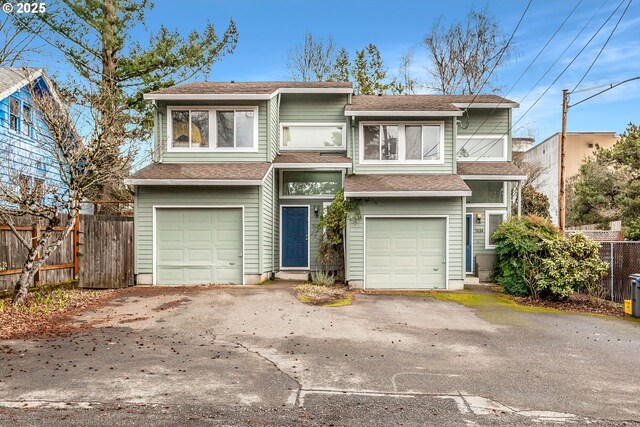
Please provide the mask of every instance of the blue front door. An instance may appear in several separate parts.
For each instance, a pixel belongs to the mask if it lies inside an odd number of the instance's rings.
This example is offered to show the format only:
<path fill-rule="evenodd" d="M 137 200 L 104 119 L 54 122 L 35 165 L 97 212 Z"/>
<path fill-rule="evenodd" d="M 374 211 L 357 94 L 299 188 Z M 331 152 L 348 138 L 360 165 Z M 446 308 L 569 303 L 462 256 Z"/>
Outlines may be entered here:
<path fill-rule="evenodd" d="M 473 273 L 473 256 L 472 252 L 473 232 L 473 214 L 467 214 L 466 217 L 466 273 Z"/>
<path fill-rule="evenodd" d="M 282 212 L 282 267 L 285 268 L 289 267 L 308 268 L 308 231 L 308 207 L 283 207 Z"/>

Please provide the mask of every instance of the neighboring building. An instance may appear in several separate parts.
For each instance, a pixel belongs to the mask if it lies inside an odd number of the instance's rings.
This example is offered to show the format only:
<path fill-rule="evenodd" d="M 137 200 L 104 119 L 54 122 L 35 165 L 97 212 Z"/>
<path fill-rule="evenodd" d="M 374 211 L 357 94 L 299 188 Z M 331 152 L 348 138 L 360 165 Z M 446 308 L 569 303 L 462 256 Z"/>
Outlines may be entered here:
<path fill-rule="evenodd" d="M 559 190 L 560 136 L 559 131 L 524 153 L 523 160 L 527 163 L 533 165 L 542 165 L 541 174 L 532 182 L 536 189 L 548 197 L 550 204 L 550 214 L 553 222 L 558 225 L 558 206 Z M 614 145 L 617 140 L 616 132 L 567 132 L 565 147 L 565 180 L 570 179 L 579 173 L 579 168 L 585 158 L 593 154 L 598 146 L 605 148 L 609 148 Z"/>
<path fill-rule="evenodd" d="M 0 67 L 0 180 L 7 180 L 9 176 L 19 177 L 27 186 L 40 186 L 53 185 L 60 187 L 58 164 L 41 144 L 42 138 L 49 134 L 45 124 L 41 121 L 32 101 L 32 89 L 44 93 L 54 93 L 54 89 L 42 69 L 24 68 L 8 68 Z"/>
<path fill-rule="evenodd" d="M 509 214 L 511 185 L 526 178 L 511 162 L 511 109 L 518 105 L 495 95 L 461 96 L 414 95 L 400 96 L 353 95 L 351 83 L 297 82 L 226 83 L 202 82 L 177 86 L 144 95 L 155 104 L 156 162 L 133 174 L 125 183 L 135 186 L 135 270 L 138 284 L 258 283 L 272 277 L 306 277 L 308 272 L 321 269 L 317 258 L 319 235 L 315 227 L 324 209 L 342 188 L 345 197 L 359 202 L 361 219 L 346 225 L 346 279 L 352 287 L 410 289 L 440 288 L 459 289 L 476 264 L 485 277 L 495 256 L 490 235 Z M 463 114 L 470 119 L 461 127 L 458 120 Z"/>
<path fill-rule="evenodd" d="M 514 153 L 518 153 L 525 152 L 532 148 L 535 141 L 534 138 L 522 137 L 512 137 L 512 149 Z"/>

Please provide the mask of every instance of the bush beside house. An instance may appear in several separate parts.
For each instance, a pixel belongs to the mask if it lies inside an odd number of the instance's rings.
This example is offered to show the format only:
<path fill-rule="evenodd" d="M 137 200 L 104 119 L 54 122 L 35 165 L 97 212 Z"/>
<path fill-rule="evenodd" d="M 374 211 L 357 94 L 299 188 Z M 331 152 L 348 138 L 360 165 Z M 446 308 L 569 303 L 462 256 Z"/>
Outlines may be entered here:
<path fill-rule="evenodd" d="M 535 299 L 565 300 L 576 290 L 586 290 L 594 304 L 602 297 L 597 281 L 607 273 L 608 265 L 598 258 L 599 247 L 598 243 L 587 238 L 580 233 L 572 235 L 568 238 L 561 236 L 556 227 L 547 220 L 536 216 L 527 216 L 520 218 L 513 218 L 503 223 L 493 235 L 498 259 L 495 275 L 497 281 L 506 293 L 516 296 L 530 296 Z"/>

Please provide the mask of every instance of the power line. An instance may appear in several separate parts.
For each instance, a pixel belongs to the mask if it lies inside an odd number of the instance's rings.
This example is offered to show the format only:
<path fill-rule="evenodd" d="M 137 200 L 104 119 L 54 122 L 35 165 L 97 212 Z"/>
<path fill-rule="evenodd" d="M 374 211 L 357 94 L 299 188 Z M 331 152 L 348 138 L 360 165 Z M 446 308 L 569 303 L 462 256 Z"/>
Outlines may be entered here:
<path fill-rule="evenodd" d="M 601 94 L 610 90 L 625 83 L 636 80 L 640 80 L 640 76 L 637 76 L 614 84 L 610 84 L 607 88 L 596 93 L 582 100 L 577 102 L 574 104 L 567 106 L 570 108 L 574 107 Z"/>
<path fill-rule="evenodd" d="M 573 58 L 554 80 L 515 123 L 512 124 L 507 131 L 501 136 L 503 137 L 511 132 L 514 126 L 522 120 L 537 104 L 578 58 L 595 38 L 626 0 L 622 0 L 620 3 L 593 35 Z M 472 164 L 477 162 L 480 157 L 485 154 L 501 140 L 497 139 L 484 153 L 475 160 L 470 163 Z M 493 132 L 500 125 L 498 124 L 490 131 Z"/>
<path fill-rule="evenodd" d="M 513 90 L 533 65 L 548 46 L 552 42 L 556 36 L 576 10 L 582 2 L 584 0 L 579 0 L 564 20 L 551 36 L 533 59 L 504 96 L 505 99 Z M 502 104 L 503 100 L 500 101 L 486 117 L 483 121 L 477 128 L 471 136 L 460 149 L 464 149 L 464 147 L 468 144 L 472 137 L 476 135 L 491 115 L 496 111 L 498 107 Z"/>
<path fill-rule="evenodd" d="M 629 1 L 611 32 L 609 36 L 596 56 L 586 71 L 578 82 L 570 92 L 573 93 L 578 87 L 582 82 L 587 75 L 595 64 L 611 39 L 630 6 L 633 0 L 629 0 Z"/>

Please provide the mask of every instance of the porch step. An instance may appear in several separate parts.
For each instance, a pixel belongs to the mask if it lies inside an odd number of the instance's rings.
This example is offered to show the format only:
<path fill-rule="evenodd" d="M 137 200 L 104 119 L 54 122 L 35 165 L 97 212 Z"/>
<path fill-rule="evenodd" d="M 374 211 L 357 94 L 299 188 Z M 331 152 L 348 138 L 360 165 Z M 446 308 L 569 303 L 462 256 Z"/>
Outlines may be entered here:
<path fill-rule="evenodd" d="M 476 285 L 480 284 L 479 278 L 475 276 L 466 276 L 464 283 L 466 285 Z"/>
<path fill-rule="evenodd" d="M 305 281 L 309 280 L 309 271 L 304 270 L 300 271 L 285 270 L 276 272 L 275 276 L 277 279 Z"/>

